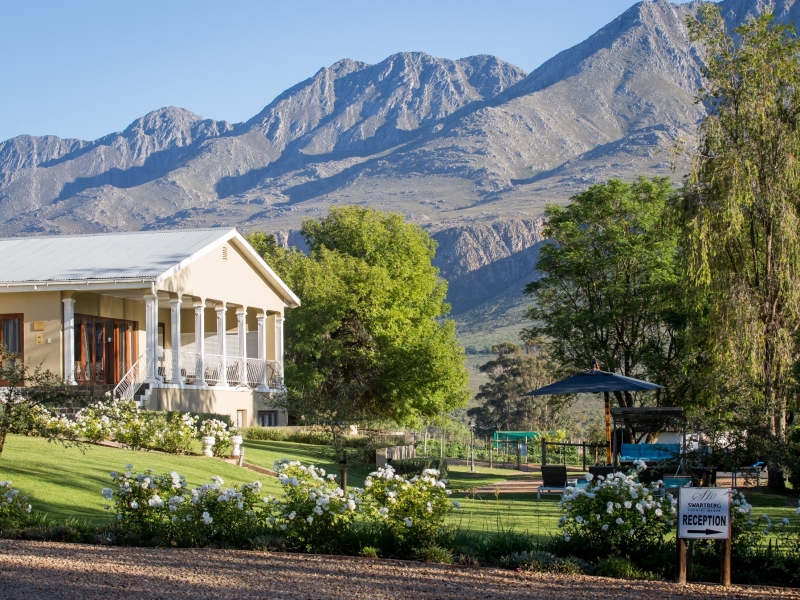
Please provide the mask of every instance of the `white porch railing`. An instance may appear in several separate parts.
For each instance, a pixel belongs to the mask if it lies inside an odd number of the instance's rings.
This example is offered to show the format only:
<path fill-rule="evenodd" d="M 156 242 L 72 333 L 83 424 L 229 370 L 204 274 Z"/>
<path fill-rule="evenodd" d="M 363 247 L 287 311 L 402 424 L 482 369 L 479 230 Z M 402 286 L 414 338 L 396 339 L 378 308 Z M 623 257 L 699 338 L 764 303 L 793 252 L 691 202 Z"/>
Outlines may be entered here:
<path fill-rule="evenodd" d="M 140 385 L 146 380 L 148 375 L 152 370 L 152 354 L 149 349 L 142 354 L 123 377 L 114 389 L 112 396 L 119 399 L 128 400 L 133 399 Z"/>
<path fill-rule="evenodd" d="M 200 382 L 201 366 L 204 376 L 203 381 L 209 385 L 219 385 L 222 381 L 222 368 L 223 356 L 216 354 L 205 354 L 201 357 L 198 353 L 185 351 L 180 352 L 179 366 L 181 370 L 178 377 L 174 372 L 172 350 L 163 349 L 159 351 L 158 374 L 165 383 L 182 383 L 192 384 Z M 282 386 L 278 361 L 266 361 L 257 359 L 226 356 L 225 374 L 228 385 L 234 387 L 244 386 L 253 388 L 262 387 L 277 389 Z"/>

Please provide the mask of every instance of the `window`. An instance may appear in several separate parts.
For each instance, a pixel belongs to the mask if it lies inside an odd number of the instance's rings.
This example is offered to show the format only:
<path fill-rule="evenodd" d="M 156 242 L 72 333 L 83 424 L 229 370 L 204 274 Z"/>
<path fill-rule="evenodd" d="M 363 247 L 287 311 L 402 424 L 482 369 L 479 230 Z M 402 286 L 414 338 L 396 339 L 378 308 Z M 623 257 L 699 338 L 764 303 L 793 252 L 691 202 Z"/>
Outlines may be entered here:
<path fill-rule="evenodd" d="M 23 314 L 6 314 L 0 316 L 0 343 L 9 354 L 13 355 L 12 361 L 23 361 L 24 350 L 23 343 Z"/>
<path fill-rule="evenodd" d="M 236 419 L 236 427 L 240 429 L 246 427 L 246 410 L 237 410 Z"/>
<path fill-rule="evenodd" d="M 258 411 L 258 425 L 265 427 L 276 427 L 278 424 L 278 411 Z"/>

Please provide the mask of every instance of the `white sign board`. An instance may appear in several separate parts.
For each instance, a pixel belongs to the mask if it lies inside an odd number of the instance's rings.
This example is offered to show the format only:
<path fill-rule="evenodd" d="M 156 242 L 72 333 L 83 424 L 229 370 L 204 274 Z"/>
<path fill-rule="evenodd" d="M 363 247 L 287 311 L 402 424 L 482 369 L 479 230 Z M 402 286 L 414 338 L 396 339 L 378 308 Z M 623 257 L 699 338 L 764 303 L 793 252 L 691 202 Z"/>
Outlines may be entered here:
<path fill-rule="evenodd" d="M 685 539 L 728 539 L 730 530 L 731 508 L 731 490 L 726 488 L 679 488 L 678 515 L 678 537 Z"/>

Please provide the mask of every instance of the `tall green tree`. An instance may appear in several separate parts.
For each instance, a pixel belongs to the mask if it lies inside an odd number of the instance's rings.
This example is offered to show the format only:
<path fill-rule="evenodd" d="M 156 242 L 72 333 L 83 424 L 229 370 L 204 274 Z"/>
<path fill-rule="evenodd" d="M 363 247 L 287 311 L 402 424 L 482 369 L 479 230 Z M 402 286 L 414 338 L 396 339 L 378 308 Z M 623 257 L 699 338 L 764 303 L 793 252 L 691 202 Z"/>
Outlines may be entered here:
<path fill-rule="evenodd" d="M 504 342 L 492 348 L 495 357 L 480 366 L 480 371 L 488 376 L 488 382 L 482 385 L 474 398 L 482 404 L 469 410 L 468 415 L 476 418 L 476 430 L 479 435 L 491 435 L 495 431 L 532 431 L 545 432 L 568 428 L 571 424 L 568 399 L 562 396 L 523 396 L 526 392 L 551 383 L 552 366 L 540 348 L 524 347 L 508 342 Z"/>
<path fill-rule="evenodd" d="M 310 253 L 281 249 L 265 234 L 254 234 L 250 240 L 300 298 L 303 306 L 287 312 L 285 335 L 285 373 L 290 408 L 307 419 L 327 423 L 363 423 L 389 420 L 405 425 L 463 406 L 468 396 L 463 352 L 455 336 L 454 322 L 443 319 L 450 307 L 444 302 L 447 286 L 432 263 L 437 243 L 420 227 L 405 222 L 402 216 L 358 207 L 332 208 L 326 218 L 304 221 L 301 231 Z"/>
<path fill-rule="evenodd" d="M 691 179 L 679 207 L 684 226 L 688 270 L 700 296 L 708 301 L 711 353 L 733 384 L 747 393 L 749 402 L 759 408 L 766 429 L 781 439 L 785 433 L 787 405 L 794 382 L 792 367 L 797 358 L 797 337 L 800 314 L 800 174 L 800 68 L 797 39 L 792 25 L 776 25 L 768 12 L 728 34 L 717 6 L 705 3 L 688 23 L 693 41 L 701 43 L 705 51 L 704 86 L 697 97 L 709 110 L 699 129 L 700 138 Z"/>
<path fill-rule="evenodd" d="M 527 286 L 525 292 L 535 301 L 526 314 L 533 323 L 523 334 L 527 340 L 544 340 L 551 358 L 558 367 L 561 376 L 592 367 L 592 358 L 597 358 L 603 369 L 660 383 L 666 387 L 656 393 L 656 403 L 675 406 L 688 394 L 689 380 L 686 376 L 694 360 L 695 347 L 691 340 L 687 304 L 682 298 L 678 260 L 678 230 L 664 217 L 674 188 L 666 178 L 640 179 L 632 183 L 613 180 L 592 186 L 566 206 L 548 205 L 544 235 L 552 241 L 541 249 L 537 267 L 542 277 Z M 630 392 L 616 392 L 615 397 L 619 406 L 634 406 L 637 398 Z"/>

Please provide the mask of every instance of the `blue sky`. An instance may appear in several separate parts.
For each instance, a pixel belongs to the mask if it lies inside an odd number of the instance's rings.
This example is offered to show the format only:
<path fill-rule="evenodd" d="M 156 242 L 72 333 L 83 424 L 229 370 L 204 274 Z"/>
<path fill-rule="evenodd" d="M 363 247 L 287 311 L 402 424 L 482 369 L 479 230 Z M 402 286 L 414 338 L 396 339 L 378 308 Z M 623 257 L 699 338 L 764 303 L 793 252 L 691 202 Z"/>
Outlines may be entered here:
<path fill-rule="evenodd" d="M 132 120 L 162 106 L 177 105 L 209 118 L 240 122 L 256 114 L 279 93 L 344 57 L 375 63 L 398 51 L 420 51 L 452 59 L 477 54 L 493 54 L 529 71 L 558 52 L 581 41 L 636 3 L 632 0 L 505 0 L 309 1 L 276 2 L 237 0 L 218 1 L 146 0 L 63 1 L 5 0 L 0 5 L 0 52 L 4 85 L 0 100 L 0 141 L 20 134 L 45 135 L 91 139 L 125 128 Z"/>

